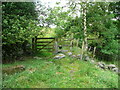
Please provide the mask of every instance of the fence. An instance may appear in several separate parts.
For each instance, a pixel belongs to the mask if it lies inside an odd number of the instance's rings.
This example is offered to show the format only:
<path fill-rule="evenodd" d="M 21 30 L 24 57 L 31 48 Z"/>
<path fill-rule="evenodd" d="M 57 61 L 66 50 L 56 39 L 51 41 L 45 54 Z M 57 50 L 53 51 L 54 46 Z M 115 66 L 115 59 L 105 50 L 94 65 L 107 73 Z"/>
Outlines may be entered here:
<path fill-rule="evenodd" d="M 54 50 L 54 48 L 55 38 L 40 38 L 36 37 L 32 39 L 32 49 L 35 51 L 48 51 L 53 52 Z"/>

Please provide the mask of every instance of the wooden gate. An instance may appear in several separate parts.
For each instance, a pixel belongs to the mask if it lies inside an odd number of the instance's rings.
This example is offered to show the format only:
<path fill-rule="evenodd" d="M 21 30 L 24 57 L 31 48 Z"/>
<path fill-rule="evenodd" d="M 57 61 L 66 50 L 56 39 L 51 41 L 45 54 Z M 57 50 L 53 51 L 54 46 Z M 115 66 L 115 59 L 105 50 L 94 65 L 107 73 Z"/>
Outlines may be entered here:
<path fill-rule="evenodd" d="M 33 50 L 38 51 L 48 51 L 53 52 L 54 50 L 54 44 L 55 38 L 38 38 L 36 37 L 32 39 L 32 46 Z"/>

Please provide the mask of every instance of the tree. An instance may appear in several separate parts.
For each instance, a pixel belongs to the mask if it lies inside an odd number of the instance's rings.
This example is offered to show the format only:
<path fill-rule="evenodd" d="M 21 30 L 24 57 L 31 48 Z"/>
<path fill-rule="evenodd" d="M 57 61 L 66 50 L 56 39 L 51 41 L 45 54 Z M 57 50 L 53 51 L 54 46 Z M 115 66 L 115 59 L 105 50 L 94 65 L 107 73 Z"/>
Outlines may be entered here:
<path fill-rule="evenodd" d="M 65 34 L 69 32 L 69 34 L 74 33 L 74 38 L 80 38 L 80 42 L 84 42 L 85 44 L 83 48 L 84 48 L 84 53 L 87 52 L 87 48 L 85 48 L 89 46 L 93 47 L 97 47 L 97 50 L 96 55 L 101 57 L 102 55 L 102 59 L 108 59 L 112 60 L 113 59 L 117 59 L 118 49 L 118 40 L 117 42 L 116 37 L 118 34 L 118 29 L 116 25 L 118 25 L 115 23 L 118 23 L 118 20 L 115 21 L 113 20 L 116 15 L 117 14 L 113 13 L 113 9 L 111 10 L 110 11 L 110 7 L 111 9 L 110 4 L 109 2 L 87 2 L 73 1 L 69 1 L 68 4 L 68 6 L 65 6 L 69 9 L 67 11 L 63 11 L 63 8 L 59 7 L 52 9 L 51 14 L 49 18 L 49 20 L 53 20 L 52 21 L 57 27 L 56 31 L 59 36 L 60 34 L 61 38 Z M 97 40 L 92 40 L 92 42 L 86 40 L 92 37 L 95 38 L 97 38 Z M 80 15 L 78 15 L 78 12 L 80 12 Z M 118 7 L 118 6 L 119 5 L 115 6 Z"/>
<path fill-rule="evenodd" d="M 115 14 L 110 11 L 109 9 L 110 7 L 109 8 L 110 3 L 97 2 L 95 3 L 90 3 L 88 7 L 89 7 L 87 14 L 87 20 L 88 34 L 91 35 L 93 34 L 97 36 L 98 38 L 98 40 L 96 41 L 94 41 L 90 44 L 93 46 L 97 47 L 97 51 L 96 53 L 98 57 L 99 55 L 100 59 L 102 55 L 102 59 L 110 60 L 115 59 L 117 59 L 116 55 L 118 54 L 118 43 L 115 37 L 116 37 L 116 36 L 118 32 L 118 30 L 115 23 L 116 21 L 113 20 L 113 19 L 115 15 Z"/>
<path fill-rule="evenodd" d="M 120 26 L 120 1 L 118 2 L 111 2 L 109 6 L 109 10 L 114 13 L 114 20 L 116 20 L 115 24 L 116 24 L 119 30 Z M 120 37 L 119 38 L 120 35 L 119 34 L 115 37 L 119 39 Z"/>
<path fill-rule="evenodd" d="M 19 56 L 17 52 L 21 51 L 22 50 L 26 51 L 26 45 L 29 40 L 36 35 L 37 35 L 38 31 L 40 28 L 41 27 L 37 27 L 37 11 L 35 9 L 35 3 L 29 2 L 30 3 L 26 2 L 3 2 L 2 5 L 3 12 L 2 13 L 2 20 L 3 18 L 2 25 L 2 30 L 3 28 L 2 32 L 3 54 L 3 60 L 7 58 L 12 59 L 17 58 Z"/>

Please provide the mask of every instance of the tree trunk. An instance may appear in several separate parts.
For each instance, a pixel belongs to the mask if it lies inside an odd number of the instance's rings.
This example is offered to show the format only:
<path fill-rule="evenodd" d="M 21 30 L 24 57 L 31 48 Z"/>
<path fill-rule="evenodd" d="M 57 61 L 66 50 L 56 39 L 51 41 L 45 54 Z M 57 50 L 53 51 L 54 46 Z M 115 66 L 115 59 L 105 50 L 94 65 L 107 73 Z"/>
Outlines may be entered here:
<path fill-rule="evenodd" d="M 87 42 L 87 33 L 86 20 L 86 4 L 85 2 L 83 9 L 83 13 L 84 25 L 84 52 L 86 52 L 88 47 Z"/>
<path fill-rule="evenodd" d="M 85 54 L 87 51 L 88 46 L 87 43 L 87 32 L 86 19 L 86 8 L 87 10 L 86 6 L 86 2 L 83 2 L 82 9 L 83 7 L 83 13 L 82 11 L 83 15 L 83 31 L 84 35 L 83 39 L 82 52 L 82 57 L 84 53 Z"/>

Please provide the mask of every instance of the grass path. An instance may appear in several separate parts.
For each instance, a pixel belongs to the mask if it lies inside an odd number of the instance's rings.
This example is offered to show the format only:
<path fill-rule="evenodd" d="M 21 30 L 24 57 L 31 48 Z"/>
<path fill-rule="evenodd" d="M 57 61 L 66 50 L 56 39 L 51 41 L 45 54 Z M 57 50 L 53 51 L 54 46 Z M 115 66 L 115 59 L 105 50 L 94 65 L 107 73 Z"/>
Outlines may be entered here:
<path fill-rule="evenodd" d="M 3 68 L 15 65 L 22 65 L 26 66 L 26 70 L 20 73 L 17 73 L 12 75 L 4 76 L 3 85 L 4 88 L 42 88 L 118 88 L 118 75 L 112 72 L 108 71 L 104 71 L 96 67 L 88 62 L 82 61 L 68 57 L 67 57 L 60 60 L 47 59 L 35 59 L 31 58 L 27 59 L 24 61 L 19 61 L 13 64 L 7 64 L 3 65 Z"/>

